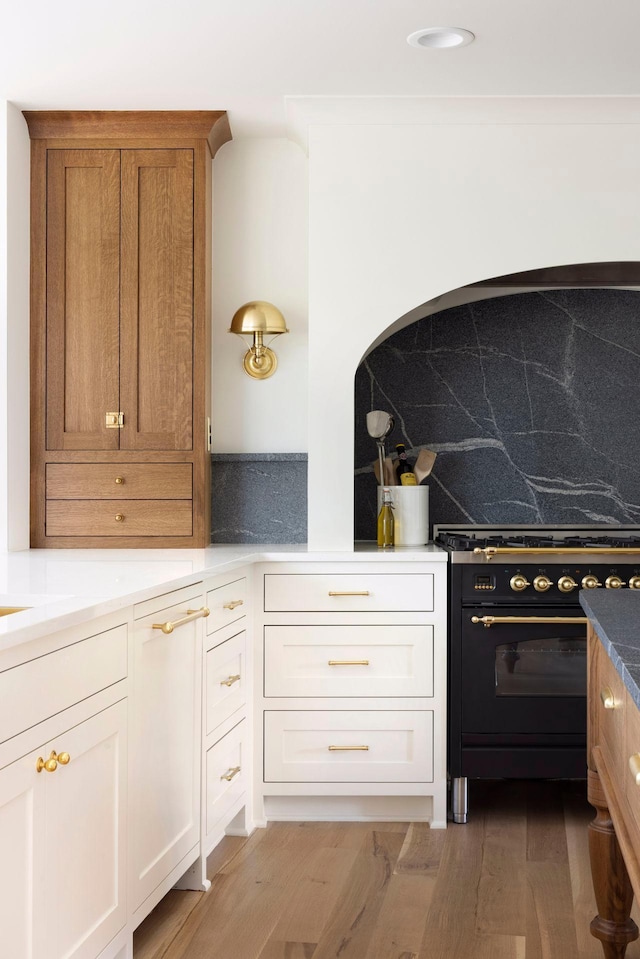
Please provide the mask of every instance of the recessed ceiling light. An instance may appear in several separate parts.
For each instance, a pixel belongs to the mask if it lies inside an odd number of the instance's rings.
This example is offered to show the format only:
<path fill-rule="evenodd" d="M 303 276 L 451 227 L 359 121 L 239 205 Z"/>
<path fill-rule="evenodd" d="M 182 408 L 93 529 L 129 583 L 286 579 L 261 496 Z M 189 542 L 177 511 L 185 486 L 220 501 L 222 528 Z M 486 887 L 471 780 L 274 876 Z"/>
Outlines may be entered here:
<path fill-rule="evenodd" d="M 443 27 L 432 27 L 419 30 L 409 35 L 406 40 L 412 46 L 424 48 L 449 48 L 462 46 L 470 44 L 476 37 L 473 33 L 463 28 Z"/>

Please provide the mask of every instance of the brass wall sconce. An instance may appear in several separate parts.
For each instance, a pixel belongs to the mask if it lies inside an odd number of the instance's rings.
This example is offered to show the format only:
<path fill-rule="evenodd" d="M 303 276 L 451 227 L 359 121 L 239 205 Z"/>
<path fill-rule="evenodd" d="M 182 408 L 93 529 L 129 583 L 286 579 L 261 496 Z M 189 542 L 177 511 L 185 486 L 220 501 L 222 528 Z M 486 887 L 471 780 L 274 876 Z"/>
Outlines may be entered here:
<path fill-rule="evenodd" d="M 277 357 L 269 347 L 264 345 L 264 335 L 270 335 L 274 337 L 289 332 L 283 315 L 275 306 L 265 301 L 252 301 L 245 304 L 237 310 L 232 319 L 229 331 L 238 335 L 252 337 L 253 342 L 244 357 L 243 365 L 246 373 L 254 378 L 263 379 L 270 377 L 277 369 Z"/>

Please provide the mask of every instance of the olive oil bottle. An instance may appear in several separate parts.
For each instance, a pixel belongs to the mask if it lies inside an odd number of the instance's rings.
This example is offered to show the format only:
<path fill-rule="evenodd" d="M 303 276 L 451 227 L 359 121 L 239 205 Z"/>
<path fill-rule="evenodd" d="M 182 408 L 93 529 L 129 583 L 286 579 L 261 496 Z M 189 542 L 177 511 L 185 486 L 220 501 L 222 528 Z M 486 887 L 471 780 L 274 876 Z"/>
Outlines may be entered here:
<path fill-rule="evenodd" d="M 382 503 L 377 522 L 377 546 L 380 548 L 388 548 L 394 546 L 394 524 L 393 507 L 390 488 L 384 486 L 382 496 Z"/>

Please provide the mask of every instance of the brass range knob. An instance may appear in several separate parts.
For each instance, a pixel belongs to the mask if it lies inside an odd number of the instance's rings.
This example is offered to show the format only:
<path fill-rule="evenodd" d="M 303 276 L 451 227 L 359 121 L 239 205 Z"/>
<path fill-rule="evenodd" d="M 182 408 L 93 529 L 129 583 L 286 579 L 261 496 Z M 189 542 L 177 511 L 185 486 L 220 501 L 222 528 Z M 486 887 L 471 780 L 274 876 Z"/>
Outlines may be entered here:
<path fill-rule="evenodd" d="M 545 592 L 552 587 L 553 583 L 547 576 L 543 575 L 539 575 L 534 578 L 533 583 L 534 589 L 539 592 Z"/>
<path fill-rule="evenodd" d="M 583 589 L 593 589 L 602 586 L 602 583 L 598 580 L 596 576 L 592 574 L 588 574 L 582 578 L 581 584 Z"/>
<path fill-rule="evenodd" d="M 626 585 L 617 575 L 610 575 L 605 581 L 605 587 L 609 589 L 618 589 Z"/>
<path fill-rule="evenodd" d="M 562 576 L 558 581 L 558 587 L 561 592 L 566 593 L 570 592 L 577 587 L 578 584 L 576 582 L 571 576 Z"/>
<path fill-rule="evenodd" d="M 510 586 L 512 590 L 517 592 L 522 591 L 531 585 L 522 574 L 517 574 L 512 576 L 510 580 Z"/>
<path fill-rule="evenodd" d="M 640 589 L 640 575 L 635 575 L 629 578 L 628 587 L 631 589 Z"/>

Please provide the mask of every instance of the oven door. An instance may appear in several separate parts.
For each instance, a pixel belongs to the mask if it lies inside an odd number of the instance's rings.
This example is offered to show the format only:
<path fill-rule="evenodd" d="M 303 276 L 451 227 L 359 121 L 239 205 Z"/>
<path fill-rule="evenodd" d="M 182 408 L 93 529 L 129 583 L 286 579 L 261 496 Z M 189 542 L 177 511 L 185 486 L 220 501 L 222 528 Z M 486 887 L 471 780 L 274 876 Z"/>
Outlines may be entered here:
<path fill-rule="evenodd" d="M 463 609 L 461 645 L 461 726 L 463 742 L 488 743 L 492 736 L 503 745 L 546 740 L 558 742 L 565 735 L 570 743 L 576 735 L 584 737 L 586 724 L 586 621 L 579 608 L 562 612 L 557 609 L 492 608 L 490 613 L 484 608 Z"/>

